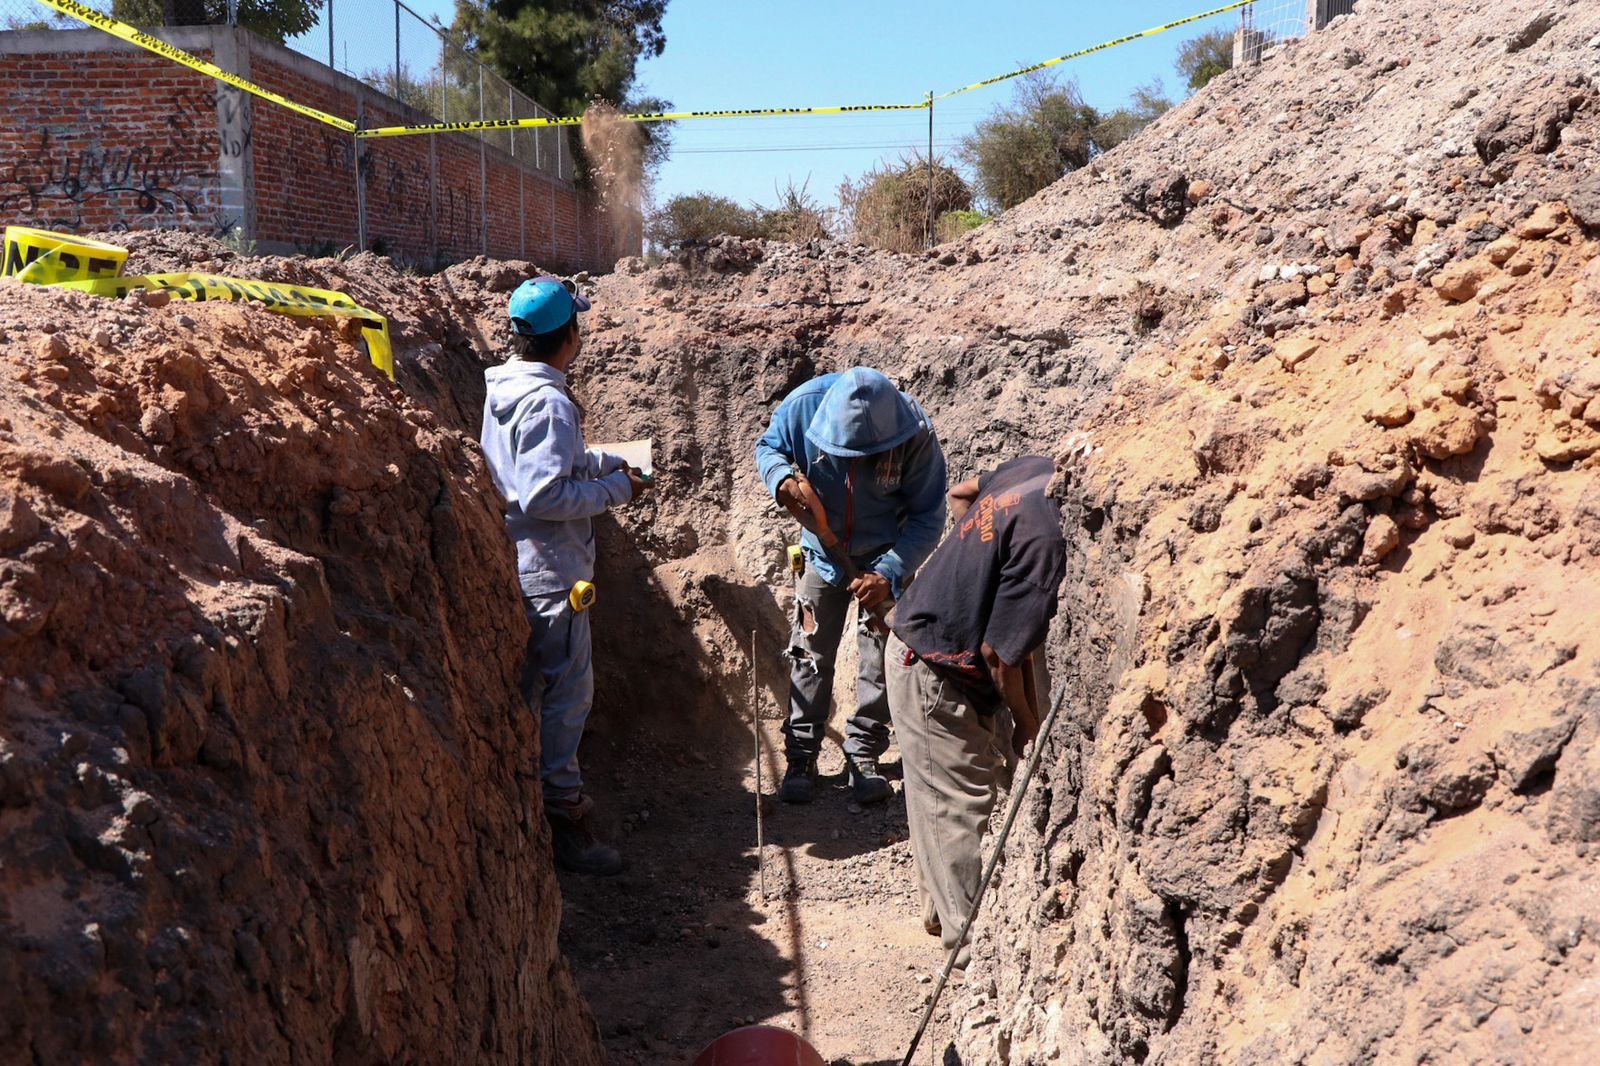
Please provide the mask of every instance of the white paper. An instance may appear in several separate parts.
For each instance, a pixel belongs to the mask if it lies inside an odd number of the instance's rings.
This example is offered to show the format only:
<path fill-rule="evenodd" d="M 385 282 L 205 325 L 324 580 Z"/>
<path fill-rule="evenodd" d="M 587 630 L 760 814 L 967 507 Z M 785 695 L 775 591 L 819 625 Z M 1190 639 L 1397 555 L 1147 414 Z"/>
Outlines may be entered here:
<path fill-rule="evenodd" d="M 628 465 L 637 469 L 646 477 L 653 477 L 653 460 L 652 456 L 653 438 L 646 439 L 593 445 L 598 450 L 622 458 Z"/>

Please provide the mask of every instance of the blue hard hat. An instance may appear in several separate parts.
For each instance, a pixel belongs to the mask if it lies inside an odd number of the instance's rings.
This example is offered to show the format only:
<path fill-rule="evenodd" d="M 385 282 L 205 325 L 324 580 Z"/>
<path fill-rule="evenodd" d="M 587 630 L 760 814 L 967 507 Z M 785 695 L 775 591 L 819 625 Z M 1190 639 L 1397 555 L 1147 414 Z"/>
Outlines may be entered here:
<path fill-rule="evenodd" d="M 530 336 L 553 332 L 564 328 L 575 312 L 587 311 L 591 305 L 588 299 L 576 293 L 572 283 L 547 275 L 525 281 L 516 288 L 510 297 L 508 311 L 513 331 L 524 336 Z"/>

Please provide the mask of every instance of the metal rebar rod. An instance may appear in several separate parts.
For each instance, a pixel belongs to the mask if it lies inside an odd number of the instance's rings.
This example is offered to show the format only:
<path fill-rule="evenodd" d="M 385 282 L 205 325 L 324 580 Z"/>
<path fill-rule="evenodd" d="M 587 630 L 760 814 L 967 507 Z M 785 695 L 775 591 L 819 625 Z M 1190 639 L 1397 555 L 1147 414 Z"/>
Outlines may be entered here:
<path fill-rule="evenodd" d="M 996 838 L 994 849 L 985 869 L 971 908 L 961 928 L 957 941 L 949 952 L 918 1027 L 900 1065 L 911 1066 L 912 1059 L 931 1020 L 956 958 L 967 941 L 971 928 L 1003 853 L 1008 836 L 1019 811 L 1045 744 L 1064 701 L 1066 685 L 1062 685 L 1057 691 L 1025 767 L 1020 783 L 1014 788 L 1006 817 Z"/>
<path fill-rule="evenodd" d="M 757 853 L 760 895 L 763 903 L 767 901 L 767 893 L 765 873 L 762 760 L 763 755 L 761 730 L 760 707 L 756 674 L 757 650 L 757 631 L 752 629 L 750 660 L 750 700 L 755 752 L 755 798 L 757 841 Z"/>
<path fill-rule="evenodd" d="M 335 65 L 335 43 L 333 7 L 333 0 L 325 0 L 326 5 L 329 55 L 328 66 L 332 69 L 337 69 Z"/>

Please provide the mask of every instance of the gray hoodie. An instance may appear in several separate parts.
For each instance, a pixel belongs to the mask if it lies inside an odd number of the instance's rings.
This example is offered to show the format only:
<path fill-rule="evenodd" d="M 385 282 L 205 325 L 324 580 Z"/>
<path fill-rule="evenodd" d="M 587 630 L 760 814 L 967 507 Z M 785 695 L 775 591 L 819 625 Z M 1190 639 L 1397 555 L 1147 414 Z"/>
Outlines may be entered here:
<path fill-rule="evenodd" d="M 480 441 L 494 482 L 507 502 L 506 529 L 516 546 L 521 590 L 526 597 L 566 594 L 578 580 L 592 580 L 594 571 L 594 540 L 591 517 L 631 499 L 632 490 L 622 458 L 584 447 L 577 409 L 566 389 L 565 374 L 542 362 L 513 360 L 485 371 L 487 390 Z"/>

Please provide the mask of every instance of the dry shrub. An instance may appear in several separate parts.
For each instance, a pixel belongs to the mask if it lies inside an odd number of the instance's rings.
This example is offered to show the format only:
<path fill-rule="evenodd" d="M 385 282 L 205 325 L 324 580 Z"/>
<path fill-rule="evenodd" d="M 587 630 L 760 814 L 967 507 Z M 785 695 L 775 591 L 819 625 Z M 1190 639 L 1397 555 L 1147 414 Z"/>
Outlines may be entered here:
<path fill-rule="evenodd" d="M 769 208 L 757 208 L 760 235 L 773 240 L 801 243 L 813 240 L 828 239 L 832 236 L 831 212 L 819 204 L 808 192 L 809 178 L 797 187 L 791 179 L 784 188 L 775 188 L 776 204 Z"/>
<path fill-rule="evenodd" d="M 928 247 L 930 235 L 928 231 L 930 188 L 929 164 L 925 157 L 913 156 L 894 166 L 878 166 L 853 182 L 846 180 L 840 187 L 841 211 L 855 239 L 869 245 L 891 251 L 910 252 Z M 935 157 L 932 169 L 932 213 L 936 218 L 946 212 L 970 210 L 973 195 L 966 181 L 952 168 Z"/>

